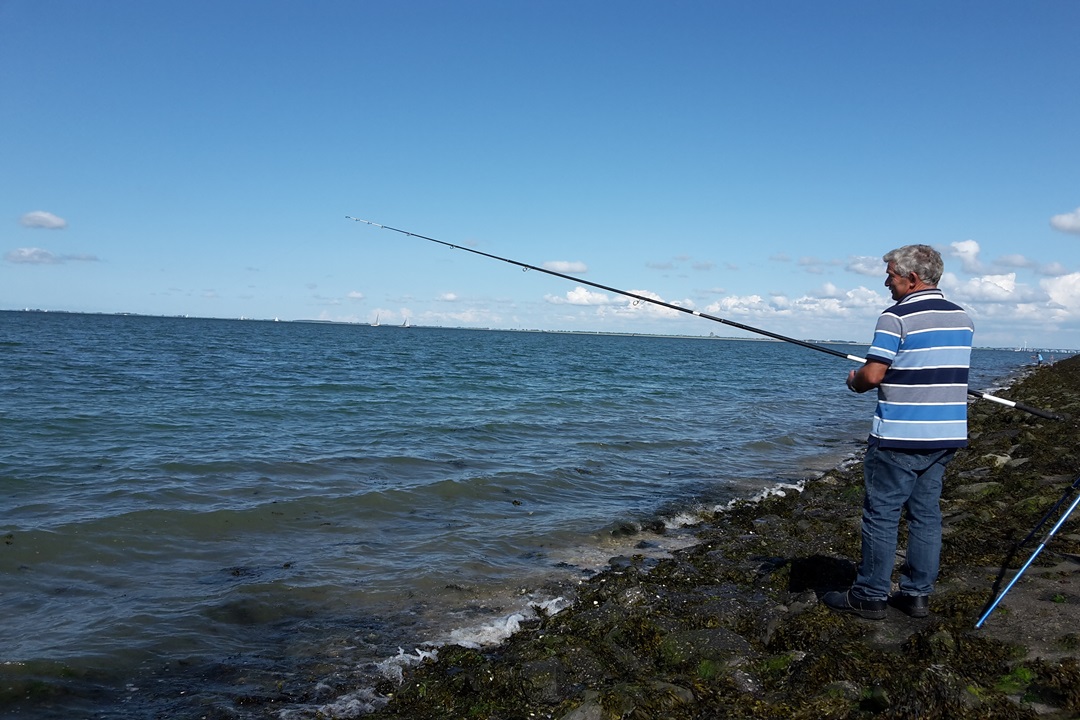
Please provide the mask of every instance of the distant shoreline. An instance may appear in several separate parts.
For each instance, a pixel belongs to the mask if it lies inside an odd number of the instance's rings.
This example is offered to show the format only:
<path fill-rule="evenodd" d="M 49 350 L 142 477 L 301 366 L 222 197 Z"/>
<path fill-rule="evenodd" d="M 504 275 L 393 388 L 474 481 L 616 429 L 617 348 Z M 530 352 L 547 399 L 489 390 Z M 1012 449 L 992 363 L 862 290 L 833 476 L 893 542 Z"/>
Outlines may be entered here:
<path fill-rule="evenodd" d="M 599 336 L 633 337 L 704 340 L 725 340 L 772 343 L 785 342 L 774 338 L 753 336 L 743 337 L 738 336 L 702 335 L 575 330 L 549 330 L 529 328 L 504 328 L 426 325 L 410 325 L 406 329 L 424 329 L 480 331 Z M 227 321 L 337 325 L 358 327 L 385 327 L 392 330 L 400 325 L 375 325 L 371 323 L 313 319 L 284 320 L 277 318 L 225 318 L 208 316 L 162 315 L 128 312 L 89 312 L 25 308 L 0 310 L 0 313 L 14 313 L 99 316 Z M 975 346 L 976 350 L 999 350 L 1020 352 L 1071 355 L 1080 353 L 1080 349 L 1056 348 L 1026 348 Z M 867 346 L 867 342 L 833 339 L 795 338 L 801 341 L 815 344 L 828 345 Z"/>

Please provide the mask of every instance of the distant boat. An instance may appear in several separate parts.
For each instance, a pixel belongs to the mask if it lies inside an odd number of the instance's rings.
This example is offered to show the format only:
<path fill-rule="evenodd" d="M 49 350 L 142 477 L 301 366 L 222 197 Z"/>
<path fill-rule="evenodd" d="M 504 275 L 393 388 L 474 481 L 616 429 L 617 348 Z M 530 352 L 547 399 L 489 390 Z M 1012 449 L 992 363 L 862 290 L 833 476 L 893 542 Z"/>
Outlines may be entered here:
<path fill-rule="evenodd" d="M 379 320 L 379 315 L 378 313 L 375 322 L 371 325 L 374 326 L 378 326 L 380 325 Z"/>
<path fill-rule="evenodd" d="M 408 318 L 407 316 L 401 326 L 402 328 L 406 328 L 410 327 Z"/>

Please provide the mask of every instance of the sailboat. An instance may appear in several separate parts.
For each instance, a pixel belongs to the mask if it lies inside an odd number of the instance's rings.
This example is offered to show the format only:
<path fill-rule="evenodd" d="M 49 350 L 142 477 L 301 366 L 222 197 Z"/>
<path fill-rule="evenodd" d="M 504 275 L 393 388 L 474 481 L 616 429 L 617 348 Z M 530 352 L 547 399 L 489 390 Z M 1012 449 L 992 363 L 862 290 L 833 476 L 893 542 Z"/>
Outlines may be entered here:
<path fill-rule="evenodd" d="M 374 323 L 372 323 L 372 326 L 376 327 L 380 325 L 379 320 L 379 314 L 377 314 L 376 318 Z"/>
<path fill-rule="evenodd" d="M 400 327 L 405 328 L 409 328 L 410 326 L 408 317 L 406 316 L 404 320 L 404 321 Z"/>

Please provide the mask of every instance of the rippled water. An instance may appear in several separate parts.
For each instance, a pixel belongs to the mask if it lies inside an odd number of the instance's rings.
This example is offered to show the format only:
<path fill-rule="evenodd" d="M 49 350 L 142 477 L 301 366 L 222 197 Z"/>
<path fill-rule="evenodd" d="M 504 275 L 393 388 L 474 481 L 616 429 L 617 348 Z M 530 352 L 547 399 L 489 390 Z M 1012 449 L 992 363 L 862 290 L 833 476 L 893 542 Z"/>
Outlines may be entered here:
<path fill-rule="evenodd" d="M 0 709 L 27 717 L 197 717 L 220 707 L 245 717 L 310 716 L 321 708 L 344 714 L 362 710 L 370 696 L 357 694 L 399 649 L 500 627 L 514 611 L 555 597 L 605 559 L 628 548 L 625 529 L 663 522 L 670 531 L 645 537 L 658 548 L 680 541 L 678 526 L 701 509 L 812 476 L 857 449 L 867 432 L 874 399 L 845 391 L 849 362 L 776 342 L 112 316 L 0 312 L 0 638 Z M 986 388 L 1030 359 L 1022 353 L 981 350 L 975 352 L 973 387 Z"/>

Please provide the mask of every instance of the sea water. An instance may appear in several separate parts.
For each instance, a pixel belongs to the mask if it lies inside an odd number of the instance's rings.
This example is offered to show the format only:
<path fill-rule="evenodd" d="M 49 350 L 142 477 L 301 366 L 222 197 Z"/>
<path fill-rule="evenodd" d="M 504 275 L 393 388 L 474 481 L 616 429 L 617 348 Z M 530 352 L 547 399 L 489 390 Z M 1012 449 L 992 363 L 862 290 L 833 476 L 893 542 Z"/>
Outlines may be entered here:
<path fill-rule="evenodd" d="M 811 479 L 857 450 L 868 430 L 874 400 L 843 387 L 852 363 L 794 345 L 756 340 L 521 332 L 0 311 L 0 711 L 27 718 L 282 717 L 359 714 L 380 703 L 374 686 L 445 642 L 482 643 L 505 637 L 537 604 L 555 612 L 572 598 L 572 587 L 619 553 L 661 552 L 693 539 L 685 527 L 726 502 Z M 1020 352 L 976 350 L 971 387 L 988 389 L 1031 359 Z M 834 346 L 860 356 L 866 346 Z"/>

